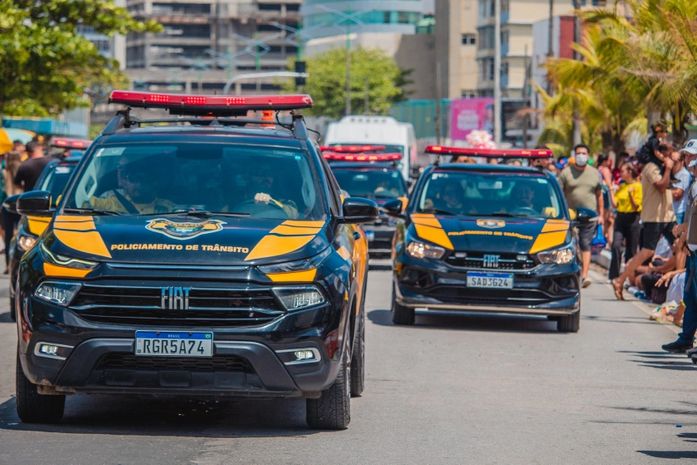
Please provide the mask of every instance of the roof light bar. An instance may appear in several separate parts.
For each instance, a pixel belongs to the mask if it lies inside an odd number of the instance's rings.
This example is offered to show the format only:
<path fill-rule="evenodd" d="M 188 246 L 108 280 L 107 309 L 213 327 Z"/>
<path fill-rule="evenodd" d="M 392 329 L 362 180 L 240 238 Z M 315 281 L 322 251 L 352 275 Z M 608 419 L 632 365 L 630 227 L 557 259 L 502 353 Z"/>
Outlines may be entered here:
<path fill-rule="evenodd" d="M 379 154 L 353 153 L 340 153 L 329 151 L 327 151 L 322 154 L 324 158 L 330 161 L 343 161 L 370 162 L 397 161 L 402 159 L 402 154 L 398 153 L 383 153 Z"/>
<path fill-rule="evenodd" d="M 251 110 L 270 110 L 274 111 L 303 109 L 311 107 L 313 103 L 310 95 L 233 96 L 176 94 L 113 90 L 109 99 L 110 103 L 124 104 L 131 107 L 150 108 L 161 108 L 166 109 L 173 114 L 222 116 L 229 115 L 242 115 Z"/>
<path fill-rule="evenodd" d="M 426 146 L 425 154 L 464 156 L 494 158 L 526 158 L 530 159 L 553 158 L 553 152 L 548 149 L 485 149 L 441 146 L 437 145 Z"/>
<path fill-rule="evenodd" d="M 53 137 L 50 141 L 50 146 L 55 147 L 71 149 L 86 149 L 91 144 L 92 140 L 79 139 L 63 137 Z"/>
<path fill-rule="evenodd" d="M 357 153 L 378 152 L 383 151 L 387 148 L 383 145 L 336 145 L 332 146 L 323 146 L 319 149 L 323 152 L 327 151 L 337 153 Z"/>

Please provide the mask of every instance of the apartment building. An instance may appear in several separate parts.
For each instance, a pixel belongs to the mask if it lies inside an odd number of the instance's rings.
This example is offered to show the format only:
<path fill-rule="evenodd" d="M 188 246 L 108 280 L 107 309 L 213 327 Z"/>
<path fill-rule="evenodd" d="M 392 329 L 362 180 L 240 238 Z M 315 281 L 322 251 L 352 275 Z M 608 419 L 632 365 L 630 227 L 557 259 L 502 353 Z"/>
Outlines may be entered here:
<path fill-rule="evenodd" d="M 287 70 L 288 59 L 298 53 L 298 44 L 295 34 L 299 26 L 299 11 L 302 0 L 127 0 L 127 7 L 138 19 L 154 19 L 163 25 L 163 32 L 128 34 L 126 41 L 126 71 L 136 89 L 196 92 L 221 92 L 228 83 L 232 92 L 272 92 L 278 90 L 279 77 L 274 74 Z"/>

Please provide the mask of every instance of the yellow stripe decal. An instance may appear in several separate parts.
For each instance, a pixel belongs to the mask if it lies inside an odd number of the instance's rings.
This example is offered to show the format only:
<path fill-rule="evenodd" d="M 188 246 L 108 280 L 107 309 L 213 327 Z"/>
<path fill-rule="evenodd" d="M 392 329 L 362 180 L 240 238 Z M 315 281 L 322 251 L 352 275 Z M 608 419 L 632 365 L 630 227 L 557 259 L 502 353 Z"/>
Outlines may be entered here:
<path fill-rule="evenodd" d="M 312 221 L 292 220 L 288 220 L 283 223 L 283 224 L 287 226 L 288 226 L 311 227 L 320 228 L 324 225 L 325 221 Z"/>
<path fill-rule="evenodd" d="M 310 270 L 287 272 L 277 273 L 270 273 L 266 275 L 272 282 L 279 283 L 287 283 L 291 282 L 304 283 L 310 283 L 314 281 L 316 275 L 317 269 L 310 269 Z"/>
<path fill-rule="evenodd" d="M 90 219 L 89 221 L 79 222 L 60 222 L 56 221 L 54 224 L 54 228 L 56 229 L 72 231 L 92 231 L 97 230 L 93 220 Z"/>
<path fill-rule="evenodd" d="M 537 237 L 529 252 L 532 254 L 558 246 L 562 245 L 566 240 L 568 230 L 562 230 L 564 231 L 559 231 L 542 233 Z"/>
<path fill-rule="evenodd" d="M 412 214 L 411 216 L 413 223 L 417 224 L 434 227 L 441 228 L 441 225 L 437 218 L 432 214 Z"/>
<path fill-rule="evenodd" d="M 245 261 L 284 255 L 295 251 L 301 248 L 310 242 L 315 237 L 314 235 L 294 236 L 285 236 L 267 235 L 261 239 L 246 257 Z"/>
<path fill-rule="evenodd" d="M 71 248 L 81 252 L 111 258 L 111 255 L 100 234 L 96 231 L 72 231 L 59 229 L 55 229 L 54 232 L 59 241 Z"/>
<path fill-rule="evenodd" d="M 40 236 L 46 229 L 50 221 L 50 218 L 33 217 L 29 216 L 28 219 L 28 228 L 31 233 L 35 235 Z"/>
<path fill-rule="evenodd" d="M 422 239 L 426 240 L 445 248 L 450 250 L 454 249 L 453 245 L 451 241 L 443 229 L 439 227 L 438 228 L 415 223 L 415 227 L 417 235 Z"/>
<path fill-rule="evenodd" d="M 92 221 L 93 223 L 93 217 L 91 216 L 86 216 L 66 215 L 60 215 L 56 217 L 56 222 L 81 222 Z"/>
<path fill-rule="evenodd" d="M 545 224 L 542 229 L 541 233 L 555 232 L 566 231 L 569 229 L 569 222 L 562 220 L 547 220 Z"/>
<path fill-rule="evenodd" d="M 84 269 L 78 269 L 55 265 L 48 263 L 44 263 L 43 267 L 44 273 L 47 277 L 61 277 L 82 278 L 86 276 L 92 270 Z"/>
<path fill-rule="evenodd" d="M 321 228 L 301 227 L 297 227 L 289 226 L 282 224 L 275 228 L 271 232 L 272 234 L 285 235 L 299 235 L 316 234 L 320 232 Z"/>

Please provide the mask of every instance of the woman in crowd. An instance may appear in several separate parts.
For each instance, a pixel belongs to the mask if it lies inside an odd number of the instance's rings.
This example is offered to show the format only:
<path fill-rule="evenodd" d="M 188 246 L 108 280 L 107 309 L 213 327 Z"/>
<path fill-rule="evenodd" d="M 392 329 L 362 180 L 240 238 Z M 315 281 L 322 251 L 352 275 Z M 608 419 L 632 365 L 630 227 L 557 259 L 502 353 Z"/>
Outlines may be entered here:
<path fill-rule="evenodd" d="M 634 255 L 638 247 L 641 232 L 640 215 L 642 203 L 642 187 L 638 179 L 638 169 L 630 162 L 624 162 L 620 167 L 620 174 L 622 182 L 614 196 L 617 210 L 612 241 L 612 256 L 609 271 L 609 278 L 614 279 L 619 276 L 622 258 L 622 252 L 623 244 L 625 251 L 624 256 L 627 263 Z"/>
<path fill-rule="evenodd" d="M 20 152 L 11 152 L 7 155 L 3 174 L 6 197 L 8 197 L 22 192 L 21 188 L 14 183 L 14 179 L 18 169 L 22 161 Z M 2 228 L 4 232 L 3 239 L 4 237 L 6 267 L 4 274 L 8 274 L 9 270 L 7 268 L 9 264 L 9 245 L 20 217 L 16 214 L 10 212 L 3 207 L 0 211 L 0 219 L 2 223 Z"/>
<path fill-rule="evenodd" d="M 601 175 L 603 184 L 604 217 L 602 220 L 603 232 L 609 245 L 613 237 L 614 218 L 613 214 L 613 210 L 615 207 L 615 201 L 613 191 L 612 160 L 607 154 L 602 154 L 598 156 L 597 164 L 597 168 Z"/>

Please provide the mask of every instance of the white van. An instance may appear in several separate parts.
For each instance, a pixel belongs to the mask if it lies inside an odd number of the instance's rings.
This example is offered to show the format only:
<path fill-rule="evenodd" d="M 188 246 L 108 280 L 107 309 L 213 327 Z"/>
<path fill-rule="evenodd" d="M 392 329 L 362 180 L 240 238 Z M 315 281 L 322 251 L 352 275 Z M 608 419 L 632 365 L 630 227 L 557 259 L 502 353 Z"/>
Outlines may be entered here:
<path fill-rule="evenodd" d="M 400 170 L 405 180 L 409 180 L 412 167 L 416 167 L 416 163 L 418 154 L 416 138 L 413 126 L 409 123 L 402 123 L 391 117 L 383 116 L 345 116 L 340 121 L 329 124 L 323 144 L 327 146 L 340 145 L 380 145 L 385 146 L 387 151 L 403 153 L 403 157 L 399 164 Z"/>

